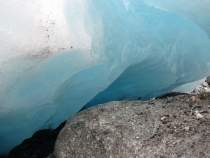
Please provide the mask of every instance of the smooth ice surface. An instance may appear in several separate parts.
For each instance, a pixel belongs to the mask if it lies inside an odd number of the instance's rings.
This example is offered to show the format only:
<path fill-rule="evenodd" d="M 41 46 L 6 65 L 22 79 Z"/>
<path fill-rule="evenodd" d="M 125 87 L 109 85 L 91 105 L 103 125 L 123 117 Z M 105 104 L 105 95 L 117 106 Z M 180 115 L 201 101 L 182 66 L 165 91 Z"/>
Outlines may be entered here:
<path fill-rule="evenodd" d="M 201 1 L 177 0 L 176 2 L 169 0 L 158 1 L 154 0 L 103 0 L 99 1 L 93 0 L 44 0 L 29 1 L 23 0 L 3 0 L 0 4 L 0 101 L 0 153 L 7 153 L 11 148 L 20 143 L 24 139 L 31 136 L 35 131 L 45 128 L 54 128 L 61 122 L 77 112 L 86 104 L 85 108 L 112 100 L 135 99 L 146 99 L 166 93 L 181 85 L 201 79 L 210 73 L 209 63 L 210 59 L 210 42 L 209 38 L 210 32 L 210 12 L 208 8 L 210 4 L 207 0 Z"/>

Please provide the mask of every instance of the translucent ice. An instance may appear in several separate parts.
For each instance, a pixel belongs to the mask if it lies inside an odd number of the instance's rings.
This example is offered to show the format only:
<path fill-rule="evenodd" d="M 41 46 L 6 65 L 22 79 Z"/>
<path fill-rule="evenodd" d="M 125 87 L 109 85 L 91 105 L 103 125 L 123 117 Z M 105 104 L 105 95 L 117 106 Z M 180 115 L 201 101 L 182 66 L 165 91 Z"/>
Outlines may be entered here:
<path fill-rule="evenodd" d="M 181 85 L 201 79 L 210 73 L 209 63 L 210 59 L 210 42 L 209 37 L 210 33 L 209 2 L 205 0 L 200 3 L 199 1 L 179 0 L 175 2 L 171 0 L 156 1 L 152 0 L 70 0 L 66 1 L 56 0 L 52 1 L 46 0 L 27 1 L 23 0 L 3 0 L 0 5 L 0 87 L 0 153 L 7 153 L 11 148 L 20 143 L 24 139 L 31 136 L 35 131 L 45 128 L 54 128 L 61 122 L 77 112 L 86 104 L 85 108 L 112 100 L 133 99 L 145 99 L 166 93 Z"/>

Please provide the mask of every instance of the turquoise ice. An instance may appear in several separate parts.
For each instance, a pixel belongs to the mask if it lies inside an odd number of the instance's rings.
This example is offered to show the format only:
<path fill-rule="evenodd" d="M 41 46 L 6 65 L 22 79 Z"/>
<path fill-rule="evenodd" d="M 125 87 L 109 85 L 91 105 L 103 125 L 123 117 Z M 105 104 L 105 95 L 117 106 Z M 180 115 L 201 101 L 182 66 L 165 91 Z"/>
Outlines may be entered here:
<path fill-rule="evenodd" d="M 177 0 L 176 2 L 169 0 L 158 1 L 154 0 L 86 0 L 56 1 L 42 4 L 41 0 L 33 3 L 26 2 L 22 0 L 16 1 L 19 3 L 11 3 L 5 0 L 0 6 L 0 86 L 0 153 L 6 153 L 13 147 L 32 135 L 35 131 L 46 128 L 56 128 L 60 123 L 79 111 L 83 106 L 88 107 L 114 100 L 120 100 L 147 99 L 161 95 L 174 89 L 184 84 L 198 80 L 210 74 L 210 10 L 206 8 L 210 5 L 207 0 L 201 1 Z M 59 8 L 53 7 L 54 2 L 61 4 Z M 50 10 L 47 5 L 52 5 Z M 49 10 L 50 15 L 45 14 Z"/>

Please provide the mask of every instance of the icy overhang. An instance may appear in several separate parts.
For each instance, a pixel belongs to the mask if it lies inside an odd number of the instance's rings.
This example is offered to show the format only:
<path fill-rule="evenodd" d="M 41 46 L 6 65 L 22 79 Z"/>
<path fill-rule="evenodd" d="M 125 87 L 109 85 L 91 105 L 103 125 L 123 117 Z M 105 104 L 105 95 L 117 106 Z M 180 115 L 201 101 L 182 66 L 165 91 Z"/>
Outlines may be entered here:
<path fill-rule="evenodd" d="M 156 1 L 148 0 L 77 0 L 63 1 L 57 0 L 53 1 L 47 0 L 28 1 L 20 0 L 13 1 L 3 0 L 0 5 L 0 98 L 0 153 L 5 153 L 24 139 L 31 136 L 36 130 L 47 128 L 54 128 L 61 122 L 77 112 L 84 106 L 88 107 L 113 100 L 129 100 L 141 98 L 145 99 L 163 94 L 183 84 L 201 79 L 209 74 L 210 48 L 209 34 L 210 18 L 208 7 L 210 2 L 203 0 L 202 3 L 198 1 L 180 0 L 175 1 L 169 0 Z"/>

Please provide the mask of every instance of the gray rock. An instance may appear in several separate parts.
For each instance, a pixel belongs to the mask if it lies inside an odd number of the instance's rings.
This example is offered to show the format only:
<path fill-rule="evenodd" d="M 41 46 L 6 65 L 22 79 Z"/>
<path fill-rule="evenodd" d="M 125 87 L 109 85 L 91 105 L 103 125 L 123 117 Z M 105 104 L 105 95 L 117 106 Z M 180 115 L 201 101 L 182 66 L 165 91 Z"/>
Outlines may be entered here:
<path fill-rule="evenodd" d="M 208 76 L 205 81 L 206 82 L 207 82 L 209 86 L 210 84 L 210 76 Z"/>
<path fill-rule="evenodd" d="M 210 157 L 210 134 L 207 133 L 210 131 L 210 118 L 209 114 L 205 114 L 205 120 L 199 120 L 190 115 L 184 113 L 183 110 L 189 110 L 191 109 L 187 102 L 188 96 L 181 96 L 171 97 L 171 103 L 165 103 L 167 99 L 157 99 L 153 105 L 147 103 L 149 102 L 131 101 L 112 102 L 104 104 L 82 111 L 69 119 L 57 138 L 54 150 L 54 154 L 56 158 L 135 158 L 154 158 L 158 157 L 173 158 L 183 157 L 187 158 L 196 157 Z M 163 123 L 161 119 L 163 116 L 167 116 L 167 122 Z M 191 130 L 189 131 L 184 128 L 189 126 Z M 206 102 L 202 107 L 207 108 Z"/>
<path fill-rule="evenodd" d="M 195 88 L 192 93 L 200 94 L 203 93 L 210 92 L 210 85 L 209 87 L 210 81 L 210 76 L 208 77 L 207 78 L 204 83 L 203 83 Z"/>

